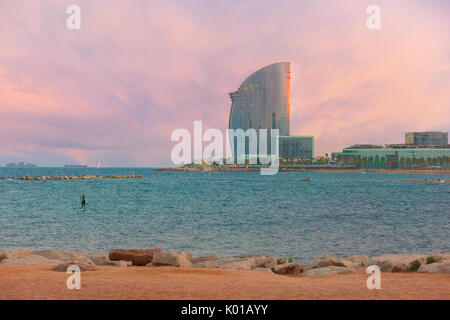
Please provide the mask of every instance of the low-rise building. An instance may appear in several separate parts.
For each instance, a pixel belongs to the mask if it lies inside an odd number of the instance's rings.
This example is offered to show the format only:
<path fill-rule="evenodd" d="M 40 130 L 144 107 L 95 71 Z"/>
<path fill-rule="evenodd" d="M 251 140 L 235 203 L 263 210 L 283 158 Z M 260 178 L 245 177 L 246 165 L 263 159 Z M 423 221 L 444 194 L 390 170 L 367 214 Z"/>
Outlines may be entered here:
<path fill-rule="evenodd" d="M 336 152 L 332 153 L 332 159 L 336 160 L 336 163 L 341 166 L 353 166 L 358 168 L 373 169 L 414 169 L 441 168 L 450 169 L 450 146 L 445 138 L 441 136 L 440 140 L 435 137 L 428 140 L 416 140 L 416 142 L 434 143 L 430 145 L 424 144 L 388 144 L 381 148 L 377 147 L 364 148 L 360 145 L 344 148 L 342 152 Z M 444 137 L 448 136 L 446 132 Z"/>
<path fill-rule="evenodd" d="M 310 159 L 314 158 L 314 136 L 279 136 L 279 154 L 281 158 L 291 159 L 295 158 L 300 159 Z"/>

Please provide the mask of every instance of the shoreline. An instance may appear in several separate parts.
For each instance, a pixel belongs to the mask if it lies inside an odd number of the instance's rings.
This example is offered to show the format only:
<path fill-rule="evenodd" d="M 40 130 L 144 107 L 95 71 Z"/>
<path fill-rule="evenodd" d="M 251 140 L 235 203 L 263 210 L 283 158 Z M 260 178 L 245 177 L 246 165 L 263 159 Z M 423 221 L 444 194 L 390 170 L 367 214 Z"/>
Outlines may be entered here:
<path fill-rule="evenodd" d="M 342 168 L 344 169 L 336 168 L 293 168 L 279 167 L 278 172 L 321 172 L 344 173 L 382 173 L 405 174 L 441 174 L 450 175 L 450 169 L 356 169 Z M 210 168 L 206 169 L 196 168 L 163 168 L 153 169 L 153 171 L 160 172 L 255 172 L 260 171 L 261 168 L 249 167 L 251 168 L 241 167 L 231 167 L 227 168 Z"/>
<path fill-rule="evenodd" d="M 313 261 L 305 262 L 288 261 L 275 257 L 260 255 L 252 255 L 223 258 L 214 256 L 202 257 L 194 257 L 188 252 L 167 252 L 160 249 L 114 249 L 107 254 L 101 253 L 93 254 L 56 250 L 33 250 L 25 249 L 14 252 L 0 251 L 0 287 L 5 289 L 0 291 L 0 299 L 233 299 L 237 300 L 244 299 L 443 299 L 450 300 L 450 252 L 445 252 L 430 254 L 389 254 L 372 257 L 364 255 L 346 257 L 326 256 L 316 256 Z M 75 264 L 81 269 L 81 290 L 68 290 L 65 285 L 69 275 L 65 272 L 68 267 Z M 379 266 L 381 273 L 381 286 L 383 290 L 371 290 L 367 288 L 367 278 L 371 275 L 365 270 L 370 264 Z"/>
<path fill-rule="evenodd" d="M 84 180 L 107 179 L 139 179 L 143 177 L 135 175 L 127 176 L 123 175 L 119 176 L 98 176 L 88 175 L 84 175 L 82 176 L 46 176 L 34 177 L 30 176 L 16 177 L 7 178 L 3 177 L 0 177 L 0 180 L 22 180 L 26 181 L 47 180 Z"/>

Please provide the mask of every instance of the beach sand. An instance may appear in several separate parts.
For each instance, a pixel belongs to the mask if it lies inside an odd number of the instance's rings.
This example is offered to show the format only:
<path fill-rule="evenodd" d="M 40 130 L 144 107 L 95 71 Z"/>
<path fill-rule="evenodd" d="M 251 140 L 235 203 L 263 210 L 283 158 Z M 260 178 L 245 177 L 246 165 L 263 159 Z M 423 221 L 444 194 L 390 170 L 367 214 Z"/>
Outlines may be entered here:
<path fill-rule="evenodd" d="M 362 270 L 349 274 L 341 274 L 313 277 L 293 277 L 255 271 L 206 269 L 187 269 L 171 267 L 129 267 L 99 266 L 97 271 L 82 272 L 81 277 L 81 290 L 70 290 L 66 288 L 66 279 L 70 276 L 63 272 L 52 271 L 51 266 L 35 265 L 0 265 L 0 299 L 200 299 L 446 299 L 450 299 L 450 274 L 396 273 L 381 273 L 381 290 L 368 290 L 365 283 L 369 275 Z"/>

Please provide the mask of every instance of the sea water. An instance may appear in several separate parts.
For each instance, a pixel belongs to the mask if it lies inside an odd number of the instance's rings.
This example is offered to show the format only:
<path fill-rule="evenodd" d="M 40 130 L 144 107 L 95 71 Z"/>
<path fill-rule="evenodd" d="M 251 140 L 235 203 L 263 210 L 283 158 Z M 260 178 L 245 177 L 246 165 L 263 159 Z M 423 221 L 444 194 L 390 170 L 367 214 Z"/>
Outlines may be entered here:
<path fill-rule="evenodd" d="M 106 252 L 114 248 L 160 248 L 171 251 L 188 251 L 197 256 L 208 255 L 228 256 L 258 253 L 293 259 L 299 261 L 312 259 L 316 255 L 329 254 L 343 256 L 358 254 L 377 255 L 387 253 L 422 253 L 450 251 L 450 183 L 393 182 L 393 180 L 410 179 L 412 174 L 352 173 L 307 173 L 279 173 L 274 176 L 262 176 L 257 172 L 221 172 L 217 173 L 197 172 L 156 172 L 148 168 L 45 168 L 21 169 L 0 168 L 0 177 L 72 175 L 140 175 L 143 179 L 57 180 L 32 181 L 0 180 L 0 248 L 11 250 L 22 248 L 76 250 L 91 252 Z M 449 175 L 414 174 L 414 179 L 450 179 Z M 87 210 L 81 210 L 80 195 L 86 194 Z M 300 181 L 308 177 L 312 181 Z"/>

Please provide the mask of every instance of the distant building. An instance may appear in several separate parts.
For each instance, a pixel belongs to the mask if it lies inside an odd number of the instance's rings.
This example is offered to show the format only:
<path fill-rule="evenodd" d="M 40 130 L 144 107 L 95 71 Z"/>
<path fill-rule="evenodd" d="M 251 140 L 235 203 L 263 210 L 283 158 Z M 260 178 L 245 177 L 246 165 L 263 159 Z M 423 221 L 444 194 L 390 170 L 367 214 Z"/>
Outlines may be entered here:
<path fill-rule="evenodd" d="M 229 129 L 242 129 L 245 131 L 251 128 L 258 130 L 261 129 L 279 129 L 280 140 L 279 156 L 285 158 L 295 157 L 296 158 L 301 158 L 305 157 L 311 159 L 313 156 L 313 137 L 290 136 L 289 130 L 290 124 L 290 62 L 279 62 L 264 67 L 258 70 L 245 79 L 237 91 L 230 93 L 230 97 L 232 101 L 229 120 Z M 237 155 L 237 142 L 236 137 L 231 137 L 235 146 L 233 153 Z M 245 155 L 252 153 L 246 140 L 245 151 Z M 271 154 L 270 137 L 268 140 L 267 153 Z"/>
<path fill-rule="evenodd" d="M 349 147 L 352 149 L 381 149 L 384 147 L 381 145 L 365 144 L 356 144 Z"/>
<path fill-rule="evenodd" d="M 428 132 L 426 133 L 405 133 L 405 142 L 412 141 L 416 142 L 412 144 L 388 144 L 383 147 L 369 148 L 361 148 L 362 145 L 356 145 L 348 148 L 344 148 L 342 152 L 336 152 L 332 153 L 332 157 L 338 165 L 370 169 L 416 169 L 435 168 L 450 168 L 450 146 L 448 143 L 448 133 L 443 133 Z"/>
<path fill-rule="evenodd" d="M 430 131 L 428 132 L 411 132 L 405 133 L 405 144 L 410 145 L 436 146 L 437 145 L 448 145 L 448 132 L 440 132 Z"/>
<path fill-rule="evenodd" d="M 250 128 L 259 129 L 279 129 L 280 136 L 285 136 L 289 135 L 290 102 L 289 94 L 290 86 L 290 62 L 280 62 L 263 67 L 245 79 L 237 91 L 230 93 L 232 104 L 230 113 L 229 124 L 229 129 L 243 129 L 244 131 Z"/>
<path fill-rule="evenodd" d="M 13 168 L 33 168 L 38 166 L 36 165 L 31 163 L 19 162 L 13 162 L 15 163 L 10 163 L 6 164 L 6 167 Z"/>

